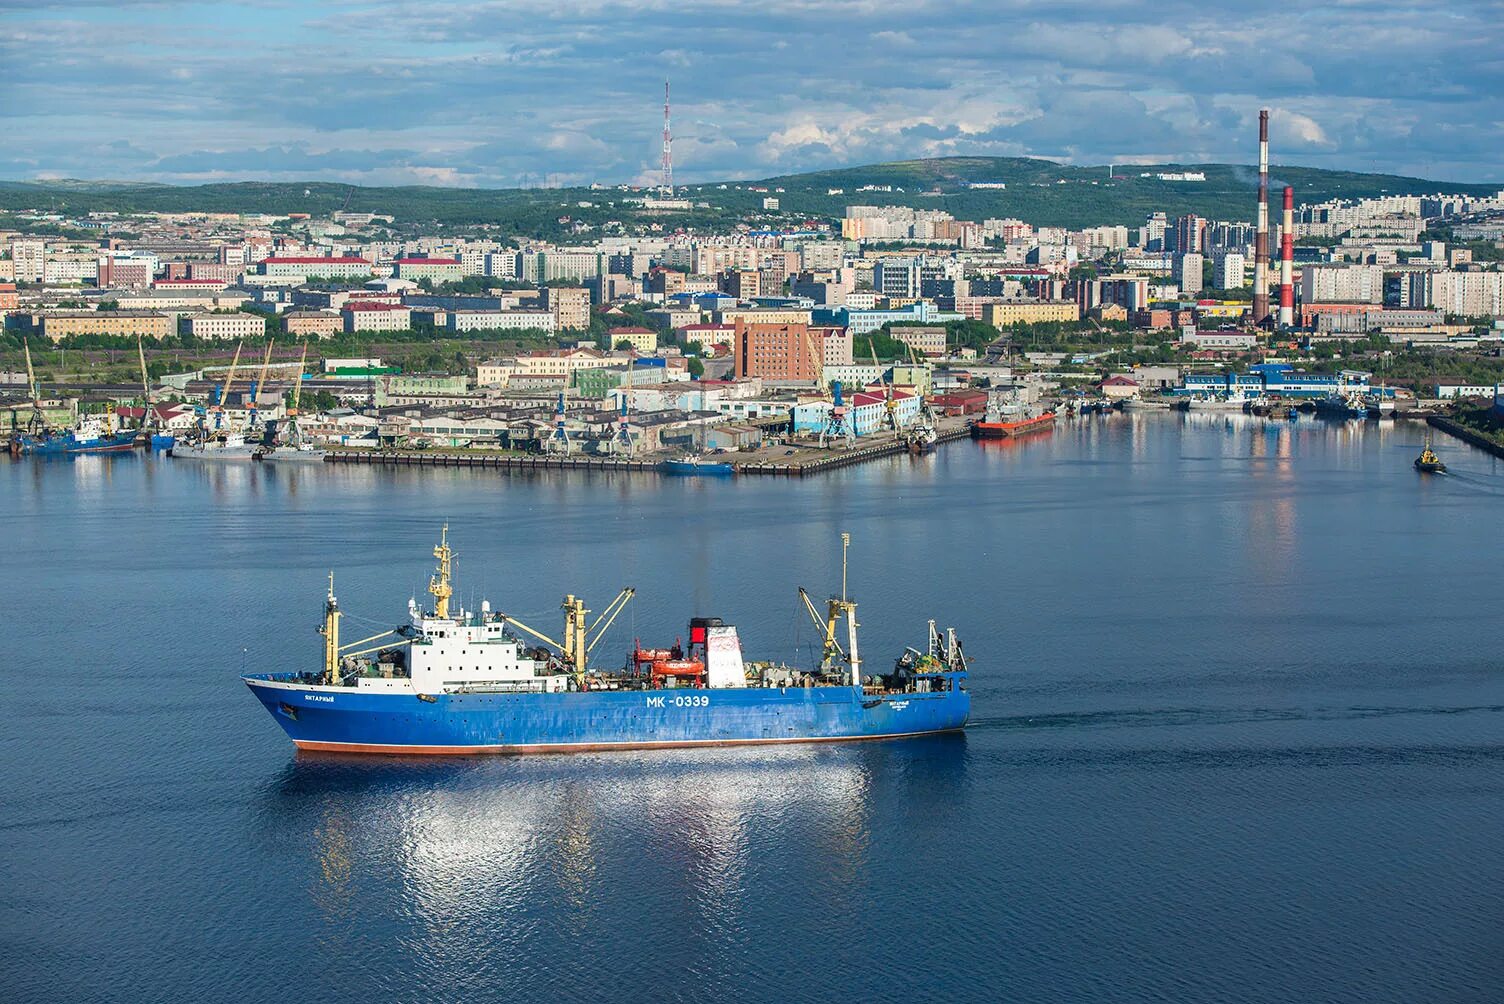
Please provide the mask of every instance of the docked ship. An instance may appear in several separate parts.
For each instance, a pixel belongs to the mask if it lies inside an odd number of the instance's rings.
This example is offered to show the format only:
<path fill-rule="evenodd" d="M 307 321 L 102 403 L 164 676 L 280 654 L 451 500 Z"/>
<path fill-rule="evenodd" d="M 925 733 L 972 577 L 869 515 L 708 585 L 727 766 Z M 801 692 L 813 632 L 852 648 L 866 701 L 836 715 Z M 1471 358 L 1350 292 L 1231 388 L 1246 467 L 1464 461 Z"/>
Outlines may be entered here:
<path fill-rule="evenodd" d="M 983 419 L 971 423 L 970 427 L 973 438 L 983 439 L 1015 437 L 1054 428 L 1055 414 L 1051 411 L 1042 411 L 1038 408 L 1017 403 L 1000 403 L 994 402 L 989 404 L 987 412 Z"/>
<path fill-rule="evenodd" d="M 178 439 L 168 449 L 168 455 L 176 459 L 190 459 L 210 461 L 250 461 L 256 458 L 257 446 L 248 442 L 243 434 L 231 431 L 224 431 L 188 440 Z"/>
<path fill-rule="evenodd" d="M 31 414 L 26 430 L 16 429 L 9 437 L 9 450 L 14 455 L 31 455 L 52 456 L 125 452 L 134 449 L 137 431 L 116 429 L 108 421 L 97 416 L 83 416 L 69 429 L 52 428 L 47 425 L 40 395 L 40 387 L 33 368 L 28 343 L 23 339 L 28 391 L 31 398 Z"/>
<path fill-rule="evenodd" d="M 17 432 L 12 435 L 10 447 L 13 454 L 49 456 L 123 452 L 133 450 L 139 431 L 114 429 L 96 416 L 86 416 L 78 421 L 72 429 L 40 429 L 34 432 Z"/>
<path fill-rule="evenodd" d="M 647 648 L 635 640 L 621 668 L 601 669 L 589 657 L 635 593 L 625 588 L 593 620 L 579 597 L 565 596 L 563 643 L 482 602 L 479 610 L 451 609 L 453 558 L 446 529 L 434 551 L 438 566 L 429 583 L 430 610 L 409 599 L 407 620 L 392 630 L 343 645 L 332 574 L 324 606 L 322 666 L 316 670 L 246 675 L 242 679 L 299 749 L 392 754 L 537 753 L 893 738 L 961 730 L 968 719 L 967 659 L 953 629 L 940 633 L 932 620 L 924 649 L 907 648 L 888 672 L 867 673 L 858 649 L 856 603 L 844 594 L 847 535 L 842 537 L 843 587 L 822 618 L 804 589 L 799 597 L 821 632 L 821 656 L 810 669 L 744 659 L 737 628 L 715 617 L 690 620 L 687 644 Z"/>
<path fill-rule="evenodd" d="M 734 465 L 728 462 L 711 460 L 700 454 L 689 454 L 683 457 L 665 460 L 660 463 L 660 470 L 667 474 L 686 476 L 729 476 L 735 473 Z"/>

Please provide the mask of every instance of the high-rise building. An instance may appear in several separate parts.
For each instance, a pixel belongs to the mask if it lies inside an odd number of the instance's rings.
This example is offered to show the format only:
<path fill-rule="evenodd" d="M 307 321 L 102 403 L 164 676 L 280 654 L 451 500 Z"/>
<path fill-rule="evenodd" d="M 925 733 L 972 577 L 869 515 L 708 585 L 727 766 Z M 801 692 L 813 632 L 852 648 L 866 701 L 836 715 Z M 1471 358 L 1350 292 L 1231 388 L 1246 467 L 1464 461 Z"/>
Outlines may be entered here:
<path fill-rule="evenodd" d="M 45 272 L 45 243 L 39 240 L 14 240 L 9 244 L 13 261 L 15 282 L 42 282 Z"/>
<path fill-rule="evenodd" d="M 1204 260 L 1202 254 L 1192 252 L 1177 255 L 1174 260 L 1174 277 L 1180 288 L 1182 295 L 1198 294 L 1203 287 L 1204 280 L 1203 267 Z"/>
<path fill-rule="evenodd" d="M 1215 272 L 1214 285 L 1220 289 L 1241 289 L 1245 284 L 1246 258 L 1241 252 L 1226 252 L 1215 258 Z"/>
<path fill-rule="evenodd" d="M 1187 214 L 1177 217 L 1172 228 L 1166 233 L 1167 243 L 1166 249 L 1179 254 L 1201 254 L 1204 250 L 1204 237 L 1207 221 L 1194 214 Z"/>

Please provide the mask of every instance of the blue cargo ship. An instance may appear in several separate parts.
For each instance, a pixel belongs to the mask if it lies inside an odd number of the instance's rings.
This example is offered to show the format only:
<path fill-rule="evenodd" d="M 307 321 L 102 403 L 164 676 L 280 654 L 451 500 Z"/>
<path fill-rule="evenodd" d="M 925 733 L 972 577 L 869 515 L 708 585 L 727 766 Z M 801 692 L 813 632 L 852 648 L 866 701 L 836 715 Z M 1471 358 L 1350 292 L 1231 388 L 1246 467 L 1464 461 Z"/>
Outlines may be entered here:
<path fill-rule="evenodd" d="M 744 660 L 736 628 L 715 617 L 691 619 L 687 644 L 647 649 L 635 641 L 623 667 L 601 669 L 588 657 L 635 593 L 625 588 L 592 621 L 582 599 L 565 596 L 562 643 L 483 603 L 478 611 L 450 610 L 452 557 L 446 534 L 434 551 L 439 567 L 430 582 L 432 610 L 409 600 L 407 621 L 390 631 L 341 645 L 340 612 L 331 580 L 322 624 L 323 666 L 317 671 L 246 675 L 244 681 L 299 749 L 390 754 L 536 753 L 892 738 L 961 730 L 968 720 L 967 660 L 953 629 L 941 633 L 931 620 L 925 647 L 906 649 L 887 672 L 867 674 L 858 649 L 854 602 L 845 596 L 844 553 L 850 538 L 843 535 L 843 595 L 829 599 L 824 617 L 803 589 L 798 595 L 822 636 L 820 661 L 808 669 Z"/>

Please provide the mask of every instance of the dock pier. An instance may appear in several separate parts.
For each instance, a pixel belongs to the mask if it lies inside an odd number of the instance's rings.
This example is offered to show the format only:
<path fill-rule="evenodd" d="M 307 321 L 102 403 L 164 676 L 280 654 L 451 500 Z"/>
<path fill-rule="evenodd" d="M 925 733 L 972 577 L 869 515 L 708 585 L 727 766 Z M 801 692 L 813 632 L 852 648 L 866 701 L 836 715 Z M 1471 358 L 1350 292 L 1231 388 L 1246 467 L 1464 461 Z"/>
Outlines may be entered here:
<path fill-rule="evenodd" d="M 446 467 L 487 469 L 512 473 L 551 470 L 610 472 L 657 472 L 661 461 L 585 456 L 564 456 L 493 453 L 477 451 L 432 449 L 414 450 L 335 448 L 326 452 L 325 461 L 331 463 L 408 467 Z M 806 455 L 783 461 L 737 461 L 728 457 L 739 475 L 804 477 L 905 453 L 908 449 L 902 442 L 891 441 L 852 450 L 800 451 Z M 936 445 L 970 437 L 969 429 L 964 427 L 939 433 Z"/>

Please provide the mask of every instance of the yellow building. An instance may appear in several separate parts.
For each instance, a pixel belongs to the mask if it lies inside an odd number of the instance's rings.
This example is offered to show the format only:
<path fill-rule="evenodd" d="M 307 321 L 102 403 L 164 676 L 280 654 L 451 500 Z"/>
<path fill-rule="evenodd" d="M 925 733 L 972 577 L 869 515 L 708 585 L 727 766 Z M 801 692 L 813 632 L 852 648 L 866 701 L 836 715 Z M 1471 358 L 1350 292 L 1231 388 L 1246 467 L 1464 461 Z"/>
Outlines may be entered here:
<path fill-rule="evenodd" d="M 652 354 L 657 350 L 658 338 L 656 331 L 641 327 L 624 327 L 608 329 L 608 340 L 611 348 L 615 349 L 624 341 L 630 343 L 631 348 L 639 354 L 644 355 Z"/>
<path fill-rule="evenodd" d="M 1079 305 L 1074 301 L 1010 301 L 985 304 L 982 309 L 982 321 L 1000 329 L 1016 324 L 1051 322 L 1072 322 L 1080 320 Z"/>
<path fill-rule="evenodd" d="M 43 336 L 55 342 L 67 337 L 82 335 L 98 335 L 164 338 L 176 333 L 173 317 L 165 314 L 149 311 L 112 310 L 108 311 L 70 311 L 42 315 L 41 328 Z"/>
<path fill-rule="evenodd" d="M 811 324 L 812 312 L 808 310 L 773 308 L 729 308 L 714 312 L 714 322 L 723 325 L 733 325 L 739 322 L 747 325 L 764 324 Z"/>

